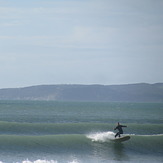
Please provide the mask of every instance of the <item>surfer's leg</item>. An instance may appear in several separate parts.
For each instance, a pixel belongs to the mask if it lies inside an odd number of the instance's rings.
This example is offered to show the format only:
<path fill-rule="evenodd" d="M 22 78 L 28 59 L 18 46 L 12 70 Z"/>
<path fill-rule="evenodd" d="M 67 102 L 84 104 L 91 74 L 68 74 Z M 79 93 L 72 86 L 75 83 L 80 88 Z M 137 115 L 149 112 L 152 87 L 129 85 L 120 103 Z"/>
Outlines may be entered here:
<path fill-rule="evenodd" d="M 116 133 L 115 138 L 118 136 L 119 133 L 120 132 Z"/>
<path fill-rule="evenodd" d="M 119 137 L 121 137 L 120 133 L 121 134 L 123 134 L 123 131 L 119 132 Z"/>
<path fill-rule="evenodd" d="M 123 131 L 120 131 L 119 134 L 119 137 L 121 137 L 120 133 L 121 134 L 123 134 Z"/>
<path fill-rule="evenodd" d="M 115 136 L 115 139 L 118 135 L 120 138 L 120 133 L 118 132 Z"/>

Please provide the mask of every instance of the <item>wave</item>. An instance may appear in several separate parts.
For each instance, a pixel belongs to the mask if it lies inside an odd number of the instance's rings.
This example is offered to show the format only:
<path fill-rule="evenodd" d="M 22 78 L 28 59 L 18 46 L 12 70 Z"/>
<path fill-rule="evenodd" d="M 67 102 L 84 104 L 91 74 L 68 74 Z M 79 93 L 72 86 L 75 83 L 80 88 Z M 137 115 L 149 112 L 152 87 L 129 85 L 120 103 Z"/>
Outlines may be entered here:
<path fill-rule="evenodd" d="M 0 135 L 0 146 L 2 147 L 6 146 L 15 147 L 30 147 L 34 148 L 47 147 L 45 146 L 52 147 L 79 147 L 79 148 L 83 146 L 84 147 L 92 146 L 92 142 L 107 143 L 113 143 L 113 142 L 109 140 L 113 140 L 114 138 L 115 133 L 110 131 L 109 132 L 105 132 L 89 134 L 86 135 L 82 134 L 70 134 L 50 135 L 35 136 L 19 135 Z M 131 139 L 126 142 L 131 145 L 143 144 L 144 146 L 148 146 L 148 144 L 153 145 L 163 146 L 163 134 L 151 135 L 140 135 L 128 134 L 124 134 L 126 135 L 130 135 Z"/>
<path fill-rule="evenodd" d="M 15 135 L 45 135 L 64 134 L 86 134 L 89 132 L 93 133 L 102 132 L 112 131 L 115 126 L 115 124 L 109 123 L 62 123 L 28 123 L 10 122 L 0 121 L 0 134 Z M 137 134 L 159 134 L 163 133 L 163 125 L 161 124 L 126 124 L 128 127 L 124 129 L 125 132 Z"/>
<path fill-rule="evenodd" d="M 90 134 L 87 135 L 87 137 L 93 141 L 100 142 L 109 142 L 111 140 L 115 139 L 115 133 L 111 131 L 107 131 L 109 132 L 101 132 Z M 135 140 L 139 141 L 137 140 L 141 139 L 143 140 L 148 138 L 149 139 L 160 139 L 158 138 L 162 139 L 163 138 L 163 134 L 159 134 L 145 135 L 128 134 L 127 134 L 123 134 L 122 136 L 130 136 L 135 142 Z"/>
<path fill-rule="evenodd" d="M 58 161 L 54 160 L 41 160 L 39 159 L 34 161 L 26 160 L 19 162 L 16 163 L 60 163 Z M 71 161 L 66 162 L 68 163 L 78 163 L 78 161 L 73 161 L 75 160 Z M 3 163 L 1 160 L 0 163 Z"/>
<path fill-rule="evenodd" d="M 33 161 L 25 160 L 27 161 L 22 161 L 22 163 L 59 163 L 57 161 L 51 160 L 50 161 L 46 160 L 39 160 Z"/>
<path fill-rule="evenodd" d="M 107 150 L 111 149 L 110 151 L 114 150 L 115 151 L 119 151 L 120 148 L 124 149 L 130 153 L 137 154 L 135 153 L 143 154 L 147 154 L 151 155 L 156 154 L 154 155 L 162 156 L 163 154 L 162 148 L 163 146 L 163 134 L 145 135 L 126 134 L 125 135 L 125 136 L 128 135 L 131 137 L 130 140 L 126 141 L 122 143 L 117 143 L 113 141 L 115 133 L 111 132 L 103 132 L 99 133 L 96 133 L 87 135 L 87 138 L 91 140 L 93 142 L 97 144 L 99 144 L 105 147 L 107 147 Z"/>
<path fill-rule="evenodd" d="M 0 124 L 0 134 L 12 134 L 21 135 L 21 134 L 28 135 L 45 135 L 64 134 L 84 134 L 90 132 L 98 131 L 107 131 L 107 130 L 112 128 L 113 126 L 112 124 L 98 123 L 25 123 L 11 122 L 7 122 L 1 121 Z"/>
<path fill-rule="evenodd" d="M 61 160 L 55 157 L 55 155 L 61 155 L 65 157 L 66 163 L 71 163 L 68 161 L 67 156 L 70 156 L 73 152 L 73 155 L 80 159 L 82 158 L 77 156 L 89 156 L 94 155 L 99 158 L 101 154 L 107 158 L 108 158 L 108 152 L 110 156 L 120 153 L 129 153 L 134 156 L 138 154 L 139 155 L 143 155 L 141 154 L 152 156 L 153 154 L 159 157 L 158 158 L 162 157 L 163 153 L 162 149 L 163 145 L 163 134 L 155 135 L 144 135 L 126 134 L 130 135 L 131 139 L 123 143 L 116 143 L 109 140 L 114 139 L 115 132 L 109 131 L 107 132 L 99 132 L 88 134 L 71 134 L 49 135 L 36 136 L 18 135 L 0 135 L 0 154 L 6 153 L 10 153 L 17 155 L 18 153 L 23 154 L 27 156 L 26 158 L 30 158 L 33 153 L 39 156 L 43 155 L 42 157 L 38 157 L 43 160 L 39 160 L 31 161 L 27 160 L 23 162 L 18 161 L 21 163 L 59 163 Z M 44 159 L 46 155 L 53 156 L 53 161 L 44 160 Z M 70 162 L 73 163 L 79 163 L 75 160 Z"/>
<path fill-rule="evenodd" d="M 62 135 L 45 135 L 41 136 L 13 135 L 1 135 L 0 138 L 0 152 L 4 152 L 5 151 L 10 152 L 17 151 L 18 153 L 23 151 L 26 152 L 45 152 L 49 154 L 52 153 L 52 154 L 57 153 L 65 153 L 83 151 L 86 153 L 90 151 L 92 147 L 91 142 L 85 135 L 75 134 L 64 134 Z"/>
<path fill-rule="evenodd" d="M 47 161 L 49 160 L 39 160 L 33 161 L 25 160 L 27 161 L 22 161 L 22 163 L 58 163 L 58 161 L 53 160 Z M 66 163 L 77 163 L 79 162 L 74 160 L 73 161 L 69 161 Z"/>

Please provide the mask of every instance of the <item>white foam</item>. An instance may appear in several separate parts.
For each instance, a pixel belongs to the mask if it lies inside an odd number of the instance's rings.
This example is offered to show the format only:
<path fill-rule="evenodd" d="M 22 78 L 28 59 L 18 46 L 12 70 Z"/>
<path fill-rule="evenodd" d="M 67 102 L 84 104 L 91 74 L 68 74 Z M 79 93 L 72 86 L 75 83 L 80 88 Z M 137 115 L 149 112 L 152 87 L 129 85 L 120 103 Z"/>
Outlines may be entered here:
<path fill-rule="evenodd" d="M 67 162 L 70 163 L 80 163 L 77 161 L 73 161 L 71 162 Z"/>
<path fill-rule="evenodd" d="M 59 163 L 57 161 L 51 160 L 50 161 L 46 160 L 41 160 L 31 161 L 27 160 L 22 162 L 23 163 Z"/>
<path fill-rule="evenodd" d="M 41 159 L 33 161 L 27 160 L 21 162 L 20 163 L 59 163 L 58 161 L 50 160 L 51 161 L 45 160 L 39 160 Z M 74 160 L 72 161 L 66 162 L 69 163 L 80 163 L 78 161 Z M 2 162 L 0 161 L 0 163 L 4 163 Z M 18 163 L 20 162 L 17 162 Z"/>
<path fill-rule="evenodd" d="M 110 141 L 110 140 L 114 139 L 115 133 L 110 131 L 108 132 L 100 132 L 87 135 L 87 137 L 93 141 L 104 142 Z"/>
<path fill-rule="evenodd" d="M 45 160 L 41 160 L 31 161 L 27 160 L 22 162 L 23 163 L 58 163 L 58 161 L 50 160 L 51 161 Z M 75 160 L 76 161 L 72 160 L 74 161 L 70 161 L 67 163 L 79 163 L 79 162 Z M 0 161 L 0 163 L 1 163 L 1 162 Z"/>

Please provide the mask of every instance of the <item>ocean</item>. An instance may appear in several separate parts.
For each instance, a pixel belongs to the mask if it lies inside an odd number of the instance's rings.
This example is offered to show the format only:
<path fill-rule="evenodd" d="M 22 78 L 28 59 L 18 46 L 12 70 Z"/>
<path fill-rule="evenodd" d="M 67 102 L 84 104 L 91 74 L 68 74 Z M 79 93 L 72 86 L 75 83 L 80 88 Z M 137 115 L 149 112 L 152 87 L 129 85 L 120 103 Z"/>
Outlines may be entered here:
<path fill-rule="evenodd" d="M 0 163 L 120 163 L 118 162 L 127 163 L 131 162 L 134 163 L 156 162 L 160 163 L 163 162 L 163 103 L 129 103 L 85 102 L 65 102 L 43 101 L 0 101 Z M 114 129 L 118 122 L 127 126 L 124 130 L 124 135 L 129 135 L 132 139 L 121 143 L 117 143 L 113 141 L 115 133 Z"/>

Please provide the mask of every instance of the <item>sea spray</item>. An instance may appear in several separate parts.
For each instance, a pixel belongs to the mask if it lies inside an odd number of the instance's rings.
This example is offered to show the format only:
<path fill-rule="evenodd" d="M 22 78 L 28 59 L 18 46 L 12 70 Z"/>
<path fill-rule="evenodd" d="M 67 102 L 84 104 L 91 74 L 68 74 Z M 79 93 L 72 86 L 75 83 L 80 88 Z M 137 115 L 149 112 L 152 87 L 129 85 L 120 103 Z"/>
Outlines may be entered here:
<path fill-rule="evenodd" d="M 92 141 L 105 142 L 109 141 L 113 139 L 114 139 L 115 133 L 110 131 L 106 132 L 100 132 L 87 135 L 87 138 L 91 139 Z"/>

